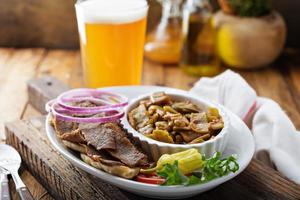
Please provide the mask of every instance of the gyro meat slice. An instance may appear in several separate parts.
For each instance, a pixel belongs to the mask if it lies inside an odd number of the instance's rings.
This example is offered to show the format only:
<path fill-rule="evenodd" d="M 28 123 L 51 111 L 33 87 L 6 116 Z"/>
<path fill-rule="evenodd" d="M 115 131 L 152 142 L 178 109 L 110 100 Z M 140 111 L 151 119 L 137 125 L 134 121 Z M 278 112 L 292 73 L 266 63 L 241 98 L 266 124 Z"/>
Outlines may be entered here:
<path fill-rule="evenodd" d="M 147 156 L 137 149 L 126 137 L 117 140 L 117 146 L 116 150 L 108 150 L 111 155 L 116 158 L 123 162 L 125 164 L 131 167 L 138 166 L 145 166 L 149 164 Z"/>
<path fill-rule="evenodd" d="M 198 133 L 207 133 L 209 132 L 209 128 L 210 126 L 207 120 L 206 113 L 204 112 L 200 112 L 202 113 L 192 113 L 190 119 L 190 128 L 194 131 Z"/>
<path fill-rule="evenodd" d="M 90 165 L 94 167 L 105 171 L 111 174 L 128 179 L 132 179 L 133 178 L 139 173 L 140 169 L 141 168 L 131 168 L 122 164 L 114 164 L 112 166 L 110 162 L 110 166 L 109 164 L 97 161 L 95 161 L 90 157 L 85 154 L 80 154 L 83 161 Z M 113 160 L 112 162 L 114 162 Z"/>
<path fill-rule="evenodd" d="M 80 123 L 79 128 L 87 143 L 87 144 L 92 146 L 96 149 L 98 150 L 105 149 L 110 149 L 112 150 L 116 149 L 116 145 L 115 136 L 113 130 L 106 124 L 100 124 L 90 123 L 88 124 L 81 124 Z"/>
<path fill-rule="evenodd" d="M 73 106 L 82 107 L 94 107 L 99 106 L 99 105 L 92 101 L 86 100 L 82 100 L 84 101 L 78 101 L 69 103 Z"/>
<path fill-rule="evenodd" d="M 57 135 L 62 135 L 66 133 L 71 133 L 71 132 L 76 130 L 78 128 L 78 124 L 74 122 L 68 122 L 63 120 L 59 120 L 59 119 L 53 117 L 51 121 L 51 122 L 53 125 Z"/>
<path fill-rule="evenodd" d="M 86 149 L 86 155 L 93 159 L 95 161 L 101 162 L 108 165 L 124 165 L 123 163 L 119 161 L 114 158 L 107 152 L 102 150 L 98 151 L 94 148 L 90 146 L 87 146 Z"/>
<path fill-rule="evenodd" d="M 150 100 L 152 104 L 159 105 L 171 104 L 170 103 L 171 101 L 170 96 L 169 96 L 163 92 L 155 92 L 157 93 L 153 93 L 150 97 Z"/>
<path fill-rule="evenodd" d="M 199 112 L 199 108 L 194 104 L 188 101 L 184 101 L 186 102 L 176 102 L 172 104 L 172 108 L 181 113 L 195 113 Z"/>
<path fill-rule="evenodd" d="M 65 140 L 76 143 L 85 143 L 85 139 L 80 130 L 78 129 L 75 130 L 71 132 L 63 133 L 65 134 L 58 136 L 63 140 Z"/>
<path fill-rule="evenodd" d="M 114 123 L 107 123 L 106 126 L 112 130 L 113 130 L 113 134 L 115 137 L 116 145 L 116 149 L 114 150 L 107 150 L 113 157 L 119 160 L 123 163 L 131 167 L 138 166 L 145 166 L 149 164 L 148 157 L 143 153 L 136 148 L 127 137 L 126 133 L 125 132 L 118 124 Z"/>
<path fill-rule="evenodd" d="M 62 143 L 67 147 L 75 151 L 82 153 L 86 153 L 87 151 L 87 145 L 85 144 L 76 143 L 65 140 L 62 140 Z"/>

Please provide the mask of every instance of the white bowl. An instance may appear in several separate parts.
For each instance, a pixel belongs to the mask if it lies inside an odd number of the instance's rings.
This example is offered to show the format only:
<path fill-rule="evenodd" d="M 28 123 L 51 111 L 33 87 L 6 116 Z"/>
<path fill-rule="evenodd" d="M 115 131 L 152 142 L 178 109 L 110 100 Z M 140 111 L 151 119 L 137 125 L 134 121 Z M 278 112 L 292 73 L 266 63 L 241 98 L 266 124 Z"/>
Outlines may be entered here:
<path fill-rule="evenodd" d="M 148 98 L 153 93 L 140 96 L 137 98 L 132 100 L 126 108 L 125 111 L 125 117 L 122 118 L 121 122 L 123 126 L 134 139 L 142 148 L 154 161 L 158 160 L 161 155 L 165 154 L 169 154 L 179 152 L 187 149 L 194 148 L 198 149 L 204 155 L 209 157 L 213 155 L 217 151 L 223 152 L 227 144 L 228 138 L 228 128 L 230 125 L 230 121 L 227 115 L 225 110 L 220 105 L 213 103 L 201 98 L 193 96 L 192 94 L 182 94 L 166 92 L 166 94 L 170 96 L 172 100 L 181 101 L 185 101 L 187 100 L 196 105 L 201 109 L 205 111 L 210 107 L 214 107 L 218 109 L 221 116 L 224 122 L 224 126 L 220 133 L 214 138 L 209 140 L 202 143 L 194 144 L 173 144 L 157 141 L 153 139 L 149 138 L 135 130 L 130 124 L 128 119 L 128 115 L 130 111 L 138 106 L 140 101 Z"/>

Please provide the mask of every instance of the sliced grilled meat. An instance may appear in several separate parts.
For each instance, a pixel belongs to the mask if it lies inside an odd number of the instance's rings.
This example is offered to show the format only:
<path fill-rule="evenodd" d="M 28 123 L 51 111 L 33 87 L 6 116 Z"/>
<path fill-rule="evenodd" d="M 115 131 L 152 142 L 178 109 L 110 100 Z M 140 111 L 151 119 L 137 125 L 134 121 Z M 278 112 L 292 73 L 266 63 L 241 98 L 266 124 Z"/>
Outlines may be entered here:
<path fill-rule="evenodd" d="M 73 122 L 68 122 L 61 120 L 55 119 L 57 118 L 52 118 L 52 121 L 51 121 L 55 129 L 57 134 L 60 135 L 62 135 L 66 133 L 70 133 L 78 128 L 78 124 Z"/>
<path fill-rule="evenodd" d="M 86 151 L 86 155 L 93 159 L 95 161 L 97 161 L 110 166 L 117 165 L 124 165 L 123 163 L 119 161 L 114 158 L 106 151 L 100 150 L 102 151 L 98 151 L 94 148 L 90 146 L 87 146 Z"/>
<path fill-rule="evenodd" d="M 85 139 L 79 130 L 80 129 L 75 129 L 77 130 L 73 130 L 72 132 L 67 132 L 63 134 L 60 136 L 59 136 L 61 139 L 76 143 L 85 143 Z"/>
<path fill-rule="evenodd" d="M 108 123 L 107 122 L 106 127 L 112 130 L 115 136 L 116 145 L 116 149 L 114 150 L 108 150 L 109 153 L 114 157 L 118 159 L 128 166 L 141 166 L 148 165 L 148 160 L 147 156 L 137 149 L 130 141 L 127 137 L 125 132 L 121 129 L 119 125 L 115 123 Z"/>
<path fill-rule="evenodd" d="M 108 127 L 107 124 L 81 124 L 80 123 L 79 128 L 87 143 L 87 144 L 92 146 L 98 150 L 107 149 L 111 150 L 115 150 L 116 148 L 115 134 L 114 134 L 113 130 Z"/>

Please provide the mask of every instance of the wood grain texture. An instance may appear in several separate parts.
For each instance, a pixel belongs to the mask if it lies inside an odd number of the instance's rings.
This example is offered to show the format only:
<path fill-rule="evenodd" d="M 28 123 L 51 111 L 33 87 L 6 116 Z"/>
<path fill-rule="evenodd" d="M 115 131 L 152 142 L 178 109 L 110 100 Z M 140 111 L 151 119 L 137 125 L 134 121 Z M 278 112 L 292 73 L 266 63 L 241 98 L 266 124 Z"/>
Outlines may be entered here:
<path fill-rule="evenodd" d="M 197 77 L 190 76 L 186 74 L 177 66 L 168 66 L 164 68 L 165 85 L 171 87 L 187 90 L 190 89 L 199 78 Z"/>
<path fill-rule="evenodd" d="M 13 107 L 11 112 L 6 106 L 1 107 L 5 113 L 12 113 L 6 117 L 4 113 L 0 119 L 0 124 L 18 118 L 29 119 L 40 115 L 40 113 L 27 103 L 26 86 L 26 81 L 35 76 L 40 77 L 44 75 L 53 75 L 72 87 L 77 87 L 82 85 L 81 76 L 80 59 L 80 55 L 78 51 L 47 50 L 41 49 L 23 49 L 21 50 L 0 48 L 0 68 L 1 72 L 9 72 L 5 75 L 0 72 L 1 85 L 0 83 L 1 102 L 8 99 L 16 99 L 21 98 L 17 109 Z M 300 105 L 299 101 L 300 93 L 300 72 L 299 68 L 300 64 L 300 51 L 287 50 L 284 54 L 271 68 L 254 71 L 237 71 L 257 90 L 259 95 L 271 97 L 275 99 L 287 112 L 299 129 L 300 119 L 298 113 L 300 113 Z M 299 199 L 296 193 L 292 192 L 293 196 L 289 196 L 289 191 L 281 190 L 276 180 L 274 185 L 268 177 L 262 178 L 263 177 L 260 173 L 261 169 L 251 172 L 258 176 L 252 176 L 259 186 L 252 186 L 247 184 L 248 182 L 253 184 L 252 180 L 239 180 L 244 173 L 233 180 L 223 185 L 196 198 L 207 199 L 219 199 L 218 192 L 223 199 L 230 198 L 224 193 L 225 189 L 218 189 L 224 187 L 228 191 L 232 191 L 237 196 L 233 199 L 252 199 L 254 194 L 259 193 L 261 199 L 265 199 L 266 193 L 255 190 L 263 185 L 263 187 L 271 197 L 285 198 L 271 191 L 274 188 L 285 195 L 290 199 Z M 186 76 L 177 67 L 168 67 L 149 61 L 145 61 L 144 65 L 143 80 L 143 84 L 150 85 L 162 85 L 187 89 L 191 87 L 193 82 L 199 78 Z M 36 199 L 52 199 L 43 187 L 43 182 L 37 182 L 33 176 L 25 169 L 21 174 L 22 178 L 29 187 Z M 280 178 L 279 182 L 285 185 L 291 185 L 292 191 L 296 188 L 294 184 L 285 182 Z M 2 92 L 1 88 L 15 88 L 15 89 Z M 125 193 L 127 197 L 134 198 L 136 196 Z M 237 185 L 246 184 L 242 189 Z M 13 194 L 13 200 L 17 199 L 17 195 Z M 0 132 L 0 141 L 4 139 Z M 20 88 L 15 84 L 21 84 Z M 3 105 L 8 105 L 5 101 Z M 10 91 L 16 91 L 11 94 Z M 14 183 L 11 182 L 11 188 Z M 252 162 L 249 167 L 253 166 Z M 23 145 L 21 141 L 19 145 Z"/>
<path fill-rule="evenodd" d="M 23 49 L 18 51 L 14 51 L 11 55 L 8 51 L 9 56 L 4 53 L 4 58 L 0 67 L 1 68 L 0 79 L 1 84 L 0 85 L 0 134 L 4 135 L 3 123 L 14 120 L 20 118 L 23 112 L 25 106 L 27 102 L 27 89 L 26 82 L 34 76 L 36 72 L 36 69 L 43 58 L 45 51 L 44 49 Z"/>
<path fill-rule="evenodd" d="M 82 86 L 82 72 L 80 64 L 80 52 L 72 50 L 51 50 L 46 52 L 44 57 L 41 61 L 38 68 L 36 69 L 36 73 L 35 77 L 40 78 L 46 76 L 54 76 L 59 80 L 73 88 Z M 28 119 L 32 116 L 36 116 L 40 115 L 32 106 L 28 104 L 25 109 L 23 114 L 24 118 Z"/>
<path fill-rule="evenodd" d="M 161 64 L 152 62 L 147 60 L 144 61 L 143 70 L 143 77 L 142 81 L 143 85 L 152 85 L 163 86 L 165 83 L 164 68 Z"/>
<path fill-rule="evenodd" d="M 285 53 L 279 58 L 277 62 L 273 64 L 268 68 L 257 70 L 247 71 L 235 70 L 242 75 L 245 79 L 256 91 L 259 96 L 267 97 L 272 99 L 276 101 L 282 108 L 292 120 L 297 129 L 300 129 L 300 103 L 299 99 L 300 95 L 300 73 L 299 69 L 300 63 L 299 54 L 300 56 L 300 51 L 296 51 L 291 49 L 286 49 Z"/>
<path fill-rule="evenodd" d="M 67 50 L 51 50 L 46 52 L 44 57 L 41 61 L 39 66 L 36 70 L 36 74 L 35 77 L 40 78 L 44 76 L 54 76 L 64 83 L 72 87 L 79 87 L 82 85 L 81 78 L 80 55 L 79 51 Z M 42 185 L 37 182 L 33 176 L 32 176 L 25 170 L 22 175 L 24 174 L 24 181 L 37 183 L 34 187 L 31 187 L 33 190 L 35 198 L 40 199 L 40 198 L 45 199 L 52 199 L 51 195 L 50 195 Z M 41 116 L 41 113 L 32 106 L 31 104 L 27 103 L 23 113 L 21 117 L 23 119 L 31 119 L 35 117 Z"/>
<path fill-rule="evenodd" d="M 59 48 L 78 48 L 79 44 L 74 5 L 75 1 L 73 0 L 66 0 L 62 1 L 58 0 L 45 0 L 41 1 L 35 0 L 0 0 L 1 7 L 0 12 L 0 45 L 3 46 L 26 47 L 36 47 Z"/>
<path fill-rule="evenodd" d="M 31 172 L 48 190 L 55 199 L 122 199 L 126 200 L 127 199 L 117 188 L 105 183 L 100 184 L 101 181 L 89 178 L 84 172 L 80 171 L 56 152 L 56 151 L 49 143 L 46 137 L 44 126 L 45 118 L 40 119 L 34 119 L 30 121 L 19 121 L 20 123 L 14 125 L 12 124 L 8 124 L 6 129 L 7 143 L 15 147 L 21 155 L 23 161 Z M 17 131 L 20 134 L 12 134 Z"/>
<path fill-rule="evenodd" d="M 42 198 L 43 200 L 49 198 L 53 199 L 37 180 L 26 170 L 25 170 L 23 166 L 22 166 L 20 170 L 19 169 L 20 176 L 23 181 L 25 184 L 29 189 L 32 194 L 37 200 Z M 14 200 L 19 200 L 19 196 L 17 192 L 16 191 L 15 185 L 12 179 L 9 180 L 10 184 L 11 199 Z"/>
<path fill-rule="evenodd" d="M 299 102 L 300 96 L 300 67 L 299 69 L 300 62 L 299 51 L 291 49 L 287 49 L 285 52 L 278 61 L 278 66 L 282 66 L 279 69 L 281 73 L 283 78 L 286 82 L 288 87 L 288 89 L 292 96 L 296 105 L 296 107 L 294 107 L 294 112 L 298 111 L 299 114 L 300 110 L 300 100 Z M 299 125 L 297 128 L 300 129 Z"/>
<path fill-rule="evenodd" d="M 47 114 L 47 111 L 45 110 L 45 106 L 48 101 L 55 98 L 60 94 L 66 91 L 70 88 L 69 87 L 61 81 L 51 76 L 44 76 L 43 78 L 33 79 L 30 80 L 27 85 L 28 90 L 28 103 L 41 113 L 43 114 Z"/>
<path fill-rule="evenodd" d="M 41 61 L 40 67 L 37 73 L 37 77 L 40 77 L 46 75 L 50 75 L 54 76 L 65 83 L 71 86 L 72 87 L 77 87 L 81 85 L 82 79 L 81 74 L 80 59 L 80 55 L 79 51 L 67 50 L 69 51 L 61 50 L 50 50 L 52 51 L 48 51 L 47 56 L 46 54 L 45 58 L 42 63 Z"/>
<path fill-rule="evenodd" d="M 289 87 L 287 83 L 282 75 L 279 70 L 270 68 L 265 68 L 267 69 L 262 69 L 258 71 L 246 72 L 240 72 L 245 78 L 248 82 L 256 91 L 259 96 L 267 97 L 272 99 L 279 103 L 282 108 L 283 108 L 294 123 L 296 127 L 300 128 L 300 116 L 299 112 L 295 112 L 296 102 L 297 100 L 293 98 L 290 92 Z"/>

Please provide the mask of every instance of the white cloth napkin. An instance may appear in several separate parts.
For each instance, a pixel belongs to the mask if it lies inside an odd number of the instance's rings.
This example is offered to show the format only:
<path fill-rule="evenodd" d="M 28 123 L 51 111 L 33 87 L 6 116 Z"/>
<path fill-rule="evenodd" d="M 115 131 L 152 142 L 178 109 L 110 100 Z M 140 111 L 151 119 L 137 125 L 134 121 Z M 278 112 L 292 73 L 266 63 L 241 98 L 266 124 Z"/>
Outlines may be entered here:
<path fill-rule="evenodd" d="M 223 73 L 213 78 L 201 78 L 190 91 L 192 93 L 196 95 L 203 96 L 211 100 L 219 103 L 225 106 L 246 122 L 251 129 L 255 140 L 256 150 L 255 157 L 260 160 L 276 169 L 285 176 L 296 183 L 300 184 L 300 133 L 295 128 L 293 124 L 285 113 L 275 101 L 261 97 L 257 97 L 256 93 L 240 75 L 230 70 L 228 70 Z"/>

